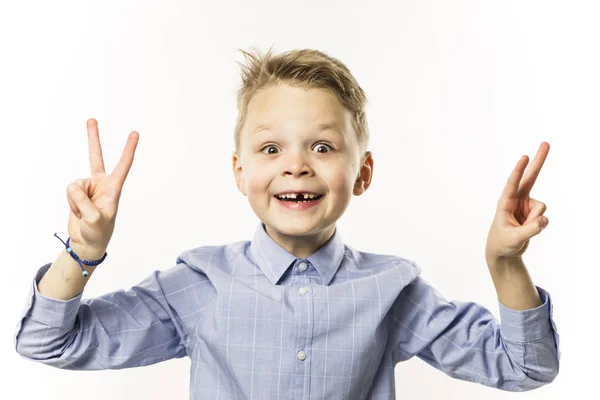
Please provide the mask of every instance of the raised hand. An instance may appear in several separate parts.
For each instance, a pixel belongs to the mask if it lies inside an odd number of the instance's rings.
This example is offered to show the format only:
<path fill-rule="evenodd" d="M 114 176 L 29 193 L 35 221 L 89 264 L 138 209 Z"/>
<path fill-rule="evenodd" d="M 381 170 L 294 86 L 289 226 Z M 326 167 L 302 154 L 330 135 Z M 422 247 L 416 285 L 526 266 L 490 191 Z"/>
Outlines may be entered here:
<path fill-rule="evenodd" d="M 524 156 L 520 159 L 510 176 L 498 202 L 497 211 L 489 231 L 486 247 L 486 260 L 488 264 L 504 258 L 521 257 L 527 248 L 530 238 L 540 233 L 548 224 L 548 218 L 543 215 L 546 210 L 545 204 L 530 197 L 529 195 L 550 149 L 549 143 L 542 142 L 534 159 L 522 181 L 522 177 L 528 162 L 528 157 Z"/>
<path fill-rule="evenodd" d="M 84 179 L 79 179 L 67 186 L 67 197 L 71 210 L 68 220 L 68 229 L 71 247 L 82 259 L 91 260 L 97 260 L 103 256 L 114 230 L 119 201 L 125 180 L 131 167 L 139 138 L 139 134 L 135 130 L 129 134 L 123 153 L 116 167 L 110 175 L 106 175 L 99 137 L 97 120 L 90 118 L 87 122 L 88 142 L 91 176 Z"/>

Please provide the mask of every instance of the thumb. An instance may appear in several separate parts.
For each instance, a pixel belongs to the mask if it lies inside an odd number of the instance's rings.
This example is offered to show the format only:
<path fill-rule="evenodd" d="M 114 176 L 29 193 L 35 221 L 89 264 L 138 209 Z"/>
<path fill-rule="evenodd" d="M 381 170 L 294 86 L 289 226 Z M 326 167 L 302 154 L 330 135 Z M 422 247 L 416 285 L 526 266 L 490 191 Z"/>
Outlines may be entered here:
<path fill-rule="evenodd" d="M 525 241 L 537 235 L 542 232 L 542 230 L 546 228 L 548 224 L 548 218 L 542 215 L 536 218 L 527 224 L 519 228 L 518 229 L 520 238 Z"/>
<path fill-rule="evenodd" d="M 100 211 L 98 209 L 92 202 L 89 198 L 87 192 L 78 184 L 73 183 L 68 186 L 68 196 L 80 211 L 81 217 L 84 221 L 91 224 L 96 222 L 100 219 L 101 215 Z"/>

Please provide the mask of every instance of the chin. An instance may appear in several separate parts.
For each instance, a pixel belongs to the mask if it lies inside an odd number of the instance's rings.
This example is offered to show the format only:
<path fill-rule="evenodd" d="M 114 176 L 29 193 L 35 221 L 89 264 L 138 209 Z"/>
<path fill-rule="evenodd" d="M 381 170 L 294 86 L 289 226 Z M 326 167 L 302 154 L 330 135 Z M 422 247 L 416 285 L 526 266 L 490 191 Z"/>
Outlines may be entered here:
<path fill-rule="evenodd" d="M 314 220 L 289 217 L 284 219 L 280 218 L 269 219 L 263 220 L 265 224 L 270 230 L 282 235 L 298 237 L 312 235 L 327 230 L 334 222 L 331 224 L 326 224 L 323 219 L 312 219 Z"/>
<path fill-rule="evenodd" d="M 293 219 L 289 219 L 286 221 L 280 220 L 276 222 L 265 222 L 265 225 L 270 229 L 284 235 L 293 236 L 301 236 L 310 234 L 317 230 L 315 226 L 309 226 L 309 222 L 294 221 Z"/>

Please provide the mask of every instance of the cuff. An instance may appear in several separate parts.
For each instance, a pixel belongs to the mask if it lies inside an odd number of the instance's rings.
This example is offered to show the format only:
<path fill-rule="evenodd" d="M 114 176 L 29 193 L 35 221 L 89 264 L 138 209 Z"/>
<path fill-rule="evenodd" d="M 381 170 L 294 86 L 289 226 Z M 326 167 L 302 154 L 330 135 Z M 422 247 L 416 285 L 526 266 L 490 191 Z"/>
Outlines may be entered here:
<path fill-rule="evenodd" d="M 536 288 L 540 297 L 542 304 L 535 308 L 527 310 L 514 310 L 507 307 L 498 301 L 500 312 L 502 337 L 510 341 L 523 342 L 529 342 L 537 340 L 547 336 L 556 331 L 556 327 L 552 318 L 553 307 L 549 293 L 537 285 Z"/>
<path fill-rule="evenodd" d="M 24 313 L 25 314 L 30 310 L 32 318 L 43 324 L 60 328 L 68 326 L 69 327 L 73 326 L 82 297 L 83 291 L 76 296 L 68 300 L 62 300 L 50 298 L 43 295 L 39 292 L 37 286 L 39 282 L 51 265 L 51 263 L 43 266 L 39 269 L 32 283 L 27 301 L 27 307 Z"/>

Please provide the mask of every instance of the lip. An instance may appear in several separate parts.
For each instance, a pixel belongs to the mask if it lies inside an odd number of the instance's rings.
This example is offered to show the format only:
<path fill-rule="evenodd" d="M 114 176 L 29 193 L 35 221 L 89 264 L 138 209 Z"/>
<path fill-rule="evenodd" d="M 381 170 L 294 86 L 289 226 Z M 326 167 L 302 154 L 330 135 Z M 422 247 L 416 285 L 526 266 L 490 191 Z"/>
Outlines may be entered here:
<path fill-rule="evenodd" d="M 321 197 L 317 200 L 308 202 L 295 202 L 278 200 L 277 195 L 272 196 L 276 202 L 283 207 L 293 210 L 300 211 L 309 209 L 316 206 L 321 203 L 325 195 L 321 195 Z M 303 193 L 318 194 L 312 192 L 281 192 L 284 193 Z"/>
<path fill-rule="evenodd" d="M 279 196 L 285 194 L 298 194 L 303 193 L 315 195 L 323 195 L 320 193 L 308 190 L 291 190 L 289 191 L 284 191 L 274 194 L 274 196 Z"/>

